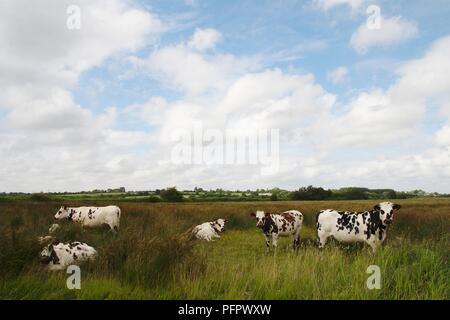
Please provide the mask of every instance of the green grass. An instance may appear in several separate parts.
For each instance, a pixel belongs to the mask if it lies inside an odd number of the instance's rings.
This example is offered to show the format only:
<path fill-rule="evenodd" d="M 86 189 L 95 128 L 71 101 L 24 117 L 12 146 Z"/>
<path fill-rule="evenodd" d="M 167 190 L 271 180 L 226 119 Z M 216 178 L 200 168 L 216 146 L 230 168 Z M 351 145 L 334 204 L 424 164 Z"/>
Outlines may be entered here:
<path fill-rule="evenodd" d="M 105 230 L 84 231 L 79 227 L 65 222 L 57 235 L 61 241 L 80 240 L 92 245 L 100 252 L 97 261 L 82 265 L 82 290 L 67 290 L 65 272 L 49 272 L 37 262 L 40 247 L 34 238 L 45 234 L 54 214 L 61 204 L 71 203 L 16 201 L 0 202 L 0 298 L 5 299 L 450 299 L 449 255 L 450 199 L 398 200 L 403 207 L 394 218 L 394 223 L 388 232 L 388 238 L 383 248 L 374 255 L 364 244 L 342 245 L 333 241 L 323 250 L 318 249 L 315 242 L 314 215 L 318 210 L 326 208 L 361 210 L 373 207 L 375 201 L 293 202 L 186 203 L 181 204 L 116 202 L 122 209 L 121 231 L 115 236 Z M 291 251 L 291 238 L 281 238 L 277 253 L 266 254 L 262 232 L 256 229 L 249 213 L 258 208 L 269 211 L 276 210 L 299 209 L 306 215 L 302 235 L 302 246 L 297 255 Z M 230 219 L 226 231 L 220 240 L 208 243 L 190 239 L 186 232 L 191 226 L 219 217 Z M 366 286 L 368 265 L 379 265 L 382 273 L 382 290 L 368 290 Z M 113 204 L 109 202 L 87 202 L 92 205 Z"/>

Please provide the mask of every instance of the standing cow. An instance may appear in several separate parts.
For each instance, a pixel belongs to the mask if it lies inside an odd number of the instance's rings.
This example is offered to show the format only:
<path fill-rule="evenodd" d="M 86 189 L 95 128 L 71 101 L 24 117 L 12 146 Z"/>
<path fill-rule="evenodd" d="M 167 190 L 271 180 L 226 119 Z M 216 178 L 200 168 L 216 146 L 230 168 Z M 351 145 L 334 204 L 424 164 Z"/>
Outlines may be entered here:
<path fill-rule="evenodd" d="M 120 224 L 121 213 L 121 209 L 116 206 L 98 207 L 70 207 L 62 206 L 55 215 L 54 218 L 58 220 L 65 219 L 79 223 L 84 227 L 99 227 L 103 225 L 108 225 L 113 232 L 118 231 Z"/>
<path fill-rule="evenodd" d="M 337 211 L 329 209 L 320 211 L 317 216 L 317 233 L 319 241 L 319 247 L 322 248 L 325 246 L 327 239 L 331 236 L 341 242 L 365 242 L 372 247 L 374 253 L 385 239 L 388 225 L 392 223 L 394 210 L 399 210 L 402 206 L 388 202 L 382 202 L 374 207 L 372 211 L 358 212 Z"/>
<path fill-rule="evenodd" d="M 276 249 L 279 236 L 288 236 L 292 235 L 294 238 L 293 246 L 294 250 L 298 250 L 300 243 L 300 233 L 303 221 L 303 216 L 301 212 L 296 210 L 291 210 L 276 214 L 266 213 L 263 211 L 257 211 L 251 214 L 257 220 L 256 226 L 262 229 L 266 241 L 267 251 L 269 251 L 271 244 Z"/>

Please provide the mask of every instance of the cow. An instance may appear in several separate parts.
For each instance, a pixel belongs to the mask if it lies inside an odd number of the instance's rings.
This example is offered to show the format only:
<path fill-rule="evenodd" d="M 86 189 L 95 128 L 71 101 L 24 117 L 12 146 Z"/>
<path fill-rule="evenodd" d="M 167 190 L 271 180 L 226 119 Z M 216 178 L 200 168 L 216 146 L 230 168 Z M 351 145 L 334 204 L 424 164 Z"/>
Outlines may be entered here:
<path fill-rule="evenodd" d="M 211 222 L 206 222 L 202 224 L 196 226 L 192 231 L 192 233 L 197 239 L 209 241 L 213 241 L 213 239 L 219 239 L 220 237 L 219 233 L 223 232 L 225 229 L 225 223 L 228 221 L 224 219 L 218 219 L 218 220 Z"/>
<path fill-rule="evenodd" d="M 53 243 L 48 245 L 41 250 L 40 257 L 41 263 L 46 264 L 49 270 L 55 271 L 56 270 L 62 270 L 68 267 L 69 265 L 78 264 L 84 261 L 91 260 L 95 259 L 97 252 L 94 248 L 84 243 L 76 241 L 75 242 L 63 243 L 56 240 Z"/>
<path fill-rule="evenodd" d="M 108 225 L 113 232 L 117 232 L 120 226 L 121 210 L 118 206 L 96 207 L 70 207 L 62 206 L 55 215 L 54 218 L 57 220 L 65 219 L 79 223 L 84 227 L 99 227 L 103 225 Z"/>
<path fill-rule="evenodd" d="M 331 236 L 340 242 L 366 242 L 372 249 L 374 253 L 385 239 L 388 226 L 392 223 L 393 219 L 394 210 L 399 210 L 402 206 L 389 202 L 383 202 L 376 205 L 372 210 L 363 212 L 358 212 L 338 211 L 330 209 L 320 211 L 316 217 L 317 234 L 319 242 L 319 249 L 325 246 L 327 239 Z"/>
<path fill-rule="evenodd" d="M 299 250 L 301 237 L 300 234 L 303 222 L 303 215 L 300 211 L 294 210 L 290 210 L 280 213 L 275 213 L 273 214 L 262 211 L 255 211 L 257 212 L 250 215 L 256 218 L 256 226 L 262 229 L 266 242 L 267 252 L 269 252 L 271 245 L 275 250 L 277 247 L 278 236 L 288 236 L 292 235 L 294 239 L 293 246 L 295 251 Z"/>

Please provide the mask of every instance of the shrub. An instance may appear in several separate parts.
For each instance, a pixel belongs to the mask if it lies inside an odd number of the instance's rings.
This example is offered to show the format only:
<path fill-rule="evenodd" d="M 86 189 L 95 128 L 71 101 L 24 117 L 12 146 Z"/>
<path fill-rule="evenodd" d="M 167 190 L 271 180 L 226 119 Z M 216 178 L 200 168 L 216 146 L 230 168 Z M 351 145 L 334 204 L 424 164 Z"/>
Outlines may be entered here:
<path fill-rule="evenodd" d="M 183 197 L 181 192 L 180 192 L 174 187 L 170 188 L 168 188 L 164 190 L 161 191 L 160 195 L 163 200 L 167 202 L 179 202 L 183 201 Z"/>
<path fill-rule="evenodd" d="M 41 194 L 33 194 L 30 196 L 30 200 L 35 201 L 49 201 L 50 199 L 47 195 Z"/>
<path fill-rule="evenodd" d="M 331 190 L 326 190 L 320 187 L 318 188 L 311 186 L 307 186 L 309 187 L 303 187 L 298 190 L 291 193 L 290 198 L 293 200 L 322 200 L 329 199 L 332 195 L 332 194 Z"/>
<path fill-rule="evenodd" d="M 163 200 L 159 197 L 155 196 L 150 196 L 148 200 L 148 201 L 152 203 L 160 202 Z"/>

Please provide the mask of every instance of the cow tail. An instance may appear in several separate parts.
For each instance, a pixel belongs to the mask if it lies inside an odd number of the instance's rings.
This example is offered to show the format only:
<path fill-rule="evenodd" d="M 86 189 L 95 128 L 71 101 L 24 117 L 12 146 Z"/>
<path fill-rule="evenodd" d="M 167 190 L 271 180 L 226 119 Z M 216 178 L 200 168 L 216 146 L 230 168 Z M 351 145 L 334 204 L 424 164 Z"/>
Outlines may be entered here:
<path fill-rule="evenodd" d="M 321 211 L 317 213 L 316 216 L 316 228 L 319 228 L 319 222 L 318 222 L 320 214 L 324 212 L 322 211 Z"/>

